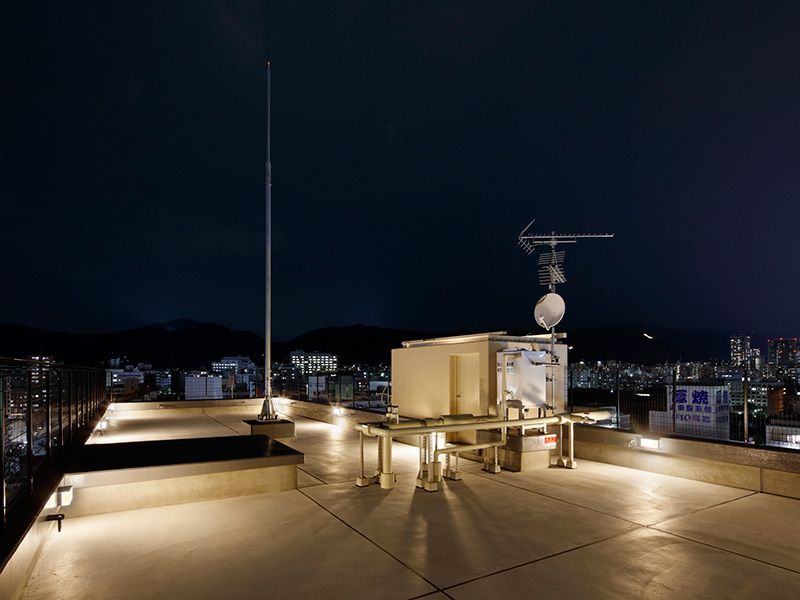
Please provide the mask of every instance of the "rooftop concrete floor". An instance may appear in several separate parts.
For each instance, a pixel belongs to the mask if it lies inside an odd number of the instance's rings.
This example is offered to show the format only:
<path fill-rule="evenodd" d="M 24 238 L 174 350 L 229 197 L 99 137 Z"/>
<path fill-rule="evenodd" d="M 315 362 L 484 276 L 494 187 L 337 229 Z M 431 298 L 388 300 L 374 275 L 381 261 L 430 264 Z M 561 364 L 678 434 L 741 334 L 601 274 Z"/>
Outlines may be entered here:
<path fill-rule="evenodd" d="M 435 494 L 415 488 L 418 449 L 395 443 L 396 489 L 354 486 L 360 468 L 357 433 L 299 417 L 292 446 L 306 453 L 295 491 L 67 519 L 62 532 L 51 535 L 24 593 L 24 599 L 263 598 L 477 599 L 510 597 L 603 598 L 799 598 L 800 590 L 800 501 L 580 460 L 576 471 L 554 468 L 526 473 L 487 474 L 476 464 L 462 460 L 463 480 L 445 482 Z M 229 435 L 240 430 L 241 414 L 190 415 L 182 425 L 177 418 L 119 421 L 98 442 L 135 439 L 162 439 L 166 435 Z M 375 463 L 375 443 L 367 446 L 370 467 Z"/>

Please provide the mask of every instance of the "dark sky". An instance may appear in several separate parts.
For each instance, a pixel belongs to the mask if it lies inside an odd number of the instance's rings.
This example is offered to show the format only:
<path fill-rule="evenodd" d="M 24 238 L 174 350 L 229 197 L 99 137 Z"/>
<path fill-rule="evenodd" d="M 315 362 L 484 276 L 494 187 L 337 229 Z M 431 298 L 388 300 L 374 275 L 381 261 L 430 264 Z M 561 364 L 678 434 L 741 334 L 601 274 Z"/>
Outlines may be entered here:
<path fill-rule="evenodd" d="M 517 235 L 532 218 L 535 232 L 615 232 L 614 240 L 585 240 L 566 249 L 565 328 L 639 321 L 686 328 L 714 328 L 765 336 L 800 335 L 798 256 L 800 124 L 800 2 L 669 2 L 532 1 L 508 2 L 241 2 L 123 1 L 7 3 L 2 12 L 3 124 L 0 321 L 74 332 L 112 331 L 183 317 L 262 333 L 264 285 L 265 62 L 268 47 L 272 66 L 273 259 L 274 338 L 283 340 L 314 328 L 358 323 L 428 330 L 534 328 L 531 311 L 540 294 L 536 260 L 517 247 Z"/>

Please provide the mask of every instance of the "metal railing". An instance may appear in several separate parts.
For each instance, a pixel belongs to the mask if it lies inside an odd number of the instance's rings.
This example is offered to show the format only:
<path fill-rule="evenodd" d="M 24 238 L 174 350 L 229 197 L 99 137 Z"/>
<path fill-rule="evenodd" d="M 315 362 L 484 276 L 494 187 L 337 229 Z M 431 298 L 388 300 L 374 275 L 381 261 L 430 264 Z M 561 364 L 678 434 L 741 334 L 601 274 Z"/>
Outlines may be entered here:
<path fill-rule="evenodd" d="M 84 443 L 87 426 L 92 417 L 106 400 L 106 379 L 104 370 L 79 367 L 47 361 L 0 358 L 0 426 L 3 443 L 0 452 L 0 492 L 2 496 L 2 524 L 6 525 L 8 509 L 18 500 L 34 492 L 37 475 L 52 468 L 63 459 L 70 446 Z"/>
<path fill-rule="evenodd" d="M 744 442 L 758 446 L 787 448 L 800 450 L 800 413 L 775 408 L 755 399 L 747 399 L 748 410 L 745 418 L 743 400 L 731 398 L 730 388 L 726 383 L 700 384 L 693 382 L 676 381 L 672 383 L 655 384 L 647 388 L 629 389 L 623 387 L 569 388 L 568 410 L 607 408 L 616 411 L 617 417 L 599 425 L 629 431 L 643 435 L 652 434 L 683 436 L 702 439 Z"/>

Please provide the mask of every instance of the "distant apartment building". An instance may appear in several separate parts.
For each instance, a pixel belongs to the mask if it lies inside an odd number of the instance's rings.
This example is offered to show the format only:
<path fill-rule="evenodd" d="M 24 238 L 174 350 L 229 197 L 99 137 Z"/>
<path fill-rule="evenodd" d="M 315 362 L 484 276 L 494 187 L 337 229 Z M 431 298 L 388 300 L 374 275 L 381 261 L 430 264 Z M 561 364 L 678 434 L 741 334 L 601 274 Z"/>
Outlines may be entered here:
<path fill-rule="evenodd" d="M 302 375 L 299 368 L 295 365 L 282 363 L 273 368 L 273 387 L 280 396 L 288 398 L 297 398 L 306 393 L 306 387 L 305 380 Z"/>
<path fill-rule="evenodd" d="M 800 451 L 800 429 L 796 420 L 792 419 L 771 419 L 769 423 L 766 427 L 766 445 L 795 449 Z"/>
<path fill-rule="evenodd" d="M 741 334 L 730 335 L 730 365 L 735 369 L 740 371 L 745 369 L 752 373 L 760 373 L 763 368 L 763 362 L 760 349 L 752 347 L 750 336 Z"/>
<path fill-rule="evenodd" d="M 789 412 L 790 404 L 786 392 L 786 388 L 783 386 L 777 386 L 769 390 L 768 395 L 768 403 L 767 414 L 771 417 L 778 415 L 785 412 Z"/>
<path fill-rule="evenodd" d="M 783 389 L 783 385 L 779 380 L 765 379 L 762 380 L 757 379 L 748 381 L 747 391 L 747 398 L 749 410 L 751 413 L 755 411 L 768 411 L 770 395 L 773 394 L 773 390 L 777 388 Z M 732 411 L 740 412 L 743 411 L 744 399 L 744 383 L 741 379 L 730 381 L 730 405 Z"/>
<path fill-rule="evenodd" d="M 746 367 L 750 357 L 751 345 L 750 336 L 740 334 L 730 335 L 730 348 L 731 364 L 735 367 Z"/>
<path fill-rule="evenodd" d="M 54 363 L 54 356 L 39 355 L 35 356 L 29 355 L 26 357 L 30 361 L 36 361 L 44 364 L 34 364 L 29 367 L 31 390 L 31 402 L 33 408 L 37 408 L 44 403 L 50 391 L 48 387 L 50 384 L 48 363 Z"/>
<path fill-rule="evenodd" d="M 771 372 L 777 377 L 796 377 L 798 370 L 798 349 L 797 338 L 777 338 L 779 339 L 768 340 L 768 364 Z"/>
<path fill-rule="evenodd" d="M 224 397 L 228 398 L 241 397 L 254 397 L 256 393 L 256 383 L 261 380 L 261 374 L 256 378 L 256 365 L 248 356 L 225 356 L 221 360 L 213 362 L 211 372 L 223 375 L 222 384 Z"/>
<path fill-rule="evenodd" d="M 199 372 L 194 372 L 186 375 L 184 382 L 184 391 L 186 400 L 214 399 L 222 399 L 222 377 Z"/>
<path fill-rule="evenodd" d="M 760 348 L 751 348 L 750 352 L 749 365 L 749 370 L 760 373 L 764 369 L 763 359 Z"/>
<path fill-rule="evenodd" d="M 594 388 L 600 388 L 605 382 L 601 373 L 595 370 L 595 366 L 591 363 L 587 364 L 582 361 L 569 365 L 570 381 L 570 387 L 587 389 Z"/>
<path fill-rule="evenodd" d="M 323 373 L 336 372 L 338 365 L 338 356 L 330 353 L 314 352 L 305 352 L 302 350 L 295 350 L 290 353 L 290 362 L 299 369 L 301 374 L 306 377 L 318 373 Z"/>
<path fill-rule="evenodd" d="M 130 365 L 123 368 L 110 368 L 106 369 L 106 385 L 111 391 L 114 400 L 132 400 L 136 394 L 140 386 L 144 381 L 145 373 Z M 119 361 L 112 362 L 111 364 L 119 365 Z"/>
<path fill-rule="evenodd" d="M 308 376 L 307 395 L 308 399 L 313 402 L 327 402 L 328 398 L 327 379 L 324 375 L 317 376 Z"/>
<path fill-rule="evenodd" d="M 212 371 L 220 373 L 232 372 L 236 374 L 241 373 L 255 373 L 256 366 L 250 358 L 245 356 L 225 356 L 220 361 L 212 362 Z"/>
<path fill-rule="evenodd" d="M 31 383 L 34 385 L 44 383 L 48 369 L 48 365 L 44 364 L 40 366 L 35 364 L 29 368 L 31 376 Z M 28 355 L 27 358 L 30 361 L 34 361 L 42 363 L 53 363 L 55 357 L 46 355 L 36 355 L 38 356 Z"/>

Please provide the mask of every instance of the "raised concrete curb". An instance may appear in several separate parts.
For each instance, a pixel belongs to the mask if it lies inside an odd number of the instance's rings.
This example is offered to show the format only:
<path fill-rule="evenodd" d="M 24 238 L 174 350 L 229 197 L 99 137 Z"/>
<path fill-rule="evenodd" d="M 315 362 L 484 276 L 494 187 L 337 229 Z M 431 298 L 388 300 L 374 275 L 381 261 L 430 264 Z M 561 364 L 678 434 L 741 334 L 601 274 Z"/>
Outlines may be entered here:
<path fill-rule="evenodd" d="M 800 499 L 800 454 L 779 449 L 769 449 L 750 445 L 664 437 L 660 438 L 660 448 L 656 450 L 631 448 L 631 442 L 635 442 L 636 434 L 598 427 L 575 426 L 575 451 L 576 457 L 605 463 L 743 489 Z"/>

